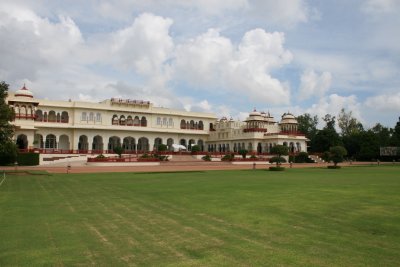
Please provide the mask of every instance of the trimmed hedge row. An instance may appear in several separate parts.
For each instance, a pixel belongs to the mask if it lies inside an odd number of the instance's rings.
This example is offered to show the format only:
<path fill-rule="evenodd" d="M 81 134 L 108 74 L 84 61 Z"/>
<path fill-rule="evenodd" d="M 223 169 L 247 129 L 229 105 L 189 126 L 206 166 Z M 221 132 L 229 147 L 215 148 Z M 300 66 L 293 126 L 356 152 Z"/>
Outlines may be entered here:
<path fill-rule="evenodd" d="M 39 165 L 39 153 L 20 153 L 17 155 L 17 159 L 18 165 L 23 166 L 32 166 Z"/>

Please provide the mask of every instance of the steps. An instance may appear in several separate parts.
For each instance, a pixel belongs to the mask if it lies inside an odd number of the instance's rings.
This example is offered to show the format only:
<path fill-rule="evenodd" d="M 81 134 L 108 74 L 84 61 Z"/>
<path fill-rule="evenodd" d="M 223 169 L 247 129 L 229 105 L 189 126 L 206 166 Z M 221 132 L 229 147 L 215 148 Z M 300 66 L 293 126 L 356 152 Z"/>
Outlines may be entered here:
<path fill-rule="evenodd" d="M 318 156 L 316 155 L 309 155 L 309 158 L 315 162 L 316 163 L 324 163 L 325 161 Z"/>

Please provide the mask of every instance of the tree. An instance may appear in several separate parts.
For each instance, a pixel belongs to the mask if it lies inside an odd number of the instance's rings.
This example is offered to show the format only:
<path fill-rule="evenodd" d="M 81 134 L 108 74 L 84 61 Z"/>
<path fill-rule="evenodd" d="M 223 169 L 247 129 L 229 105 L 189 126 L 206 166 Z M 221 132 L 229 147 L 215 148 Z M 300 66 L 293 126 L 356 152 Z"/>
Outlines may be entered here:
<path fill-rule="evenodd" d="M 297 117 L 298 125 L 298 130 L 303 133 L 304 133 L 306 137 L 311 141 L 308 143 L 310 151 L 314 151 L 314 143 L 315 137 L 318 131 L 317 127 L 318 123 L 318 116 L 311 117 L 310 113 L 306 113 Z"/>
<path fill-rule="evenodd" d="M 352 116 L 352 111 L 346 112 L 344 108 L 342 108 L 340 113 L 338 117 L 338 125 L 341 130 L 341 135 L 344 136 L 349 136 L 356 133 L 363 131 L 363 126 L 357 119 Z"/>
<path fill-rule="evenodd" d="M 399 116 L 399 120 L 396 124 L 396 125 L 393 130 L 392 138 L 392 142 L 394 146 L 399 146 L 400 148 L 400 118 Z"/>
<path fill-rule="evenodd" d="M 315 146 L 315 151 L 318 152 L 323 152 L 328 150 L 332 146 L 342 145 L 339 134 L 336 132 L 335 125 L 335 117 L 330 115 L 331 114 L 326 114 L 324 118 L 323 119 L 326 123 L 325 127 L 316 134 L 314 142 Z"/>
<path fill-rule="evenodd" d="M 280 162 L 285 162 L 284 158 L 281 157 L 284 155 L 288 155 L 289 150 L 287 146 L 281 145 L 277 145 L 272 147 L 270 153 L 273 154 L 277 155 L 274 160 L 273 162 L 276 162 L 277 167 L 282 163 Z"/>
<path fill-rule="evenodd" d="M 5 100 L 8 94 L 9 85 L 2 81 L 0 84 L 0 165 L 9 164 L 15 162 L 17 155 L 17 149 L 12 139 L 14 135 L 14 126 L 10 124 L 14 116 L 13 109 L 9 107 Z"/>
<path fill-rule="evenodd" d="M 347 154 L 347 150 L 342 146 L 334 146 L 329 149 L 330 159 L 331 160 L 334 162 L 334 166 L 337 167 L 337 164 L 341 162 L 343 162 L 344 158 Z"/>
<path fill-rule="evenodd" d="M 157 151 L 162 152 L 167 150 L 168 149 L 167 145 L 163 144 L 159 144 L 157 148 Z"/>
<path fill-rule="evenodd" d="M 243 157 L 241 158 L 245 159 L 247 154 L 248 154 L 248 150 L 244 149 L 239 150 L 238 153 Z"/>
<path fill-rule="evenodd" d="M 124 151 L 122 147 L 118 145 L 119 146 L 114 147 L 113 150 L 114 153 L 118 154 L 119 158 L 123 157 L 122 156 L 123 151 Z"/>

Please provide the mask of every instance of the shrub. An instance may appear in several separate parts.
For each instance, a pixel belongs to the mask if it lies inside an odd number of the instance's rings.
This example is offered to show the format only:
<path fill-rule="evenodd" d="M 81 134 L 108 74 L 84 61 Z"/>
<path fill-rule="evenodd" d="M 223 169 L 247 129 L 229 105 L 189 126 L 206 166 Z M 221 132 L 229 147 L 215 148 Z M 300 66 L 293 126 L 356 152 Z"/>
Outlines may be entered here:
<path fill-rule="evenodd" d="M 271 163 L 275 163 L 277 164 L 276 168 L 277 166 L 278 168 L 281 163 L 285 163 L 286 161 L 286 159 L 282 157 L 274 156 L 276 157 L 272 157 L 269 161 Z"/>
<path fill-rule="evenodd" d="M 248 150 L 244 149 L 242 149 L 237 152 L 245 159 L 247 154 L 248 154 Z"/>
<path fill-rule="evenodd" d="M 99 154 L 101 155 L 96 156 L 96 158 L 101 159 L 106 158 L 103 154 Z"/>
<path fill-rule="evenodd" d="M 272 167 L 273 166 L 269 167 L 269 170 L 272 171 L 283 171 L 286 169 L 283 167 L 278 167 L 274 166 Z"/>
<path fill-rule="evenodd" d="M 338 163 L 343 162 L 344 158 L 347 154 L 347 150 L 344 147 L 340 146 L 333 146 L 335 147 L 331 147 L 329 151 L 330 157 L 330 159 L 334 162 L 334 166 L 337 166 Z"/>
<path fill-rule="evenodd" d="M 145 158 L 150 158 L 150 156 L 146 153 L 144 153 L 144 154 L 139 157 L 144 159 Z"/>
<path fill-rule="evenodd" d="M 191 147 L 191 154 L 195 154 L 200 151 L 200 147 L 201 146 L 195 145 Z"/>
<path fill-rule="evenodd" d="M 168 149 L 167 145 L 163 144 L 159 144 L 157 148 L 157 152 L 158 151 L 162 152 L 167 150 Z"/>
<path fill-rule="evenodd" d="M 113 152 L 117 154 L 119 157 L 120 159 L 121 157 L 123 152 L 123 148 L 121 146 L 117 146 L 113 148 Z"/>
<path fill-rule="evenodd" d="M 257 156 L 253 155 L 252 156 L 251 154 L 250 159 L 258 159 Z"/>
<path fill-rule="evenodd" d="M 310 160 L 307 152 L 301 152 L 299 153 L 295 156 L 294 161 L 296 163 L 310 163 L 311 160 Z"/>
<path fill-rule="evenodd" d="M 23 166 L 34 166 L 39 165 L 39 153 L 19 153 L 17 157 L 17 159 L 18 165 Z"/>
<path fill-rule="evenodd" d="M 207 161 L 211 161 L 211 156 L 208 154 L 204 156 L 203 155 L 202 160 Z"/>
<path fill-rule="evenodd" d="M 221 159 L 223 161 L 232 161 L 234 157 L 234 154 L 228 154 L 224 155 Z"/>

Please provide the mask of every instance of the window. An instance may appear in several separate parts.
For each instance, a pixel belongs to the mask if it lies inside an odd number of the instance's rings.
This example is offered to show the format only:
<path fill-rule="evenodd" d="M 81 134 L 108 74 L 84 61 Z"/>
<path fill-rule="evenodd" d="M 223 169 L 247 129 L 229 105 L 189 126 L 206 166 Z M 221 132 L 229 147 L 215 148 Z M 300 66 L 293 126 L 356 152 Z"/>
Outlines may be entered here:
<path fill-rule="evenodd" d="M 88 120 L 87 119 L 87 113 L 86 112 L 82 112 L 81 120 L 84 121 Z"/>
<path fill-rule="evenodd" d="M 89 121 L 93 121 L 94 120 L 94 116 L 93 112 L 90 112 L 89 115 Z"/>
<path fill-rule="evenodd" d="M 173 119 L 171 118 L 169 118 L 169 122 L 168 125 L 172 127 L 173 125 Z"/>
<path fill-rule="evenodd" d="M 96 121 L 99 122 L 101 121 L 101 114 L 100 113 L 96 113 Z"/>
<path fill-rule="evenodd" d="M 160 125 L 161 123 L 161 118 L 159 117 L 157 117 L 157 125 Z"/>
<path fill-rule="evenodd" d="M 167 122 L 167 118 L 163 118 L 163 125 L 167 126 L 168 125 Z"/>

